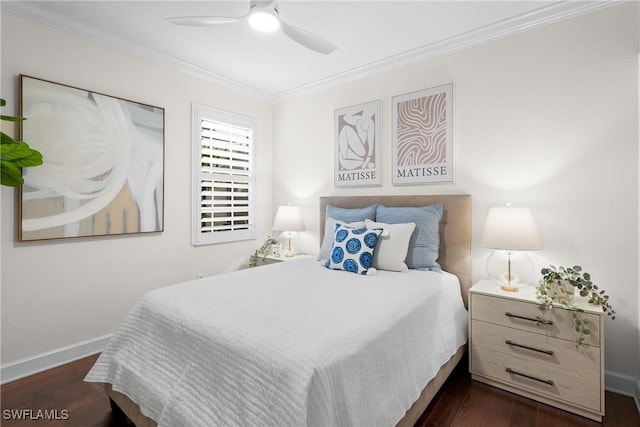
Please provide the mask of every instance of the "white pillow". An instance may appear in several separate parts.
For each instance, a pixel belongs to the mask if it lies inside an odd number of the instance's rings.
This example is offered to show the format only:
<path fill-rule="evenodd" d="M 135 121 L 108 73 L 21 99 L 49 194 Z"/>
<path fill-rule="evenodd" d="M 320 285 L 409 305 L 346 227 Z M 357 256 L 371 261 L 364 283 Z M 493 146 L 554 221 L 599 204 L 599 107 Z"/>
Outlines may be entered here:
<path fill-rule="evenodd" d="M 365 228 L 365 224 L 364 221 L 360 221 L 356 222 L 348 223 L 335 219 L 331 217 L 326 217 L 325 224 L 324 235 L 320 251 L 317 258 L 318 261 L 325 261 L 329 258 L 333 244 L 335 229 L 336 231 L 336 224 L 343 225 L 352 228 Z"/>
<path fill-rule="evenodd" d="M 376 269 L 403 272 L 408 270 L 405 260 L 408 252 L 409 242 L 416 225 L 415 223 L 388 224 L 386 223 L 376 222 L 366 219 L 365 224 L 367 229 L 377 229 L 382 228 L 386 233 L 381 234 L 378 240 L 377 246 L 374 252 L 373 265 Z"/>

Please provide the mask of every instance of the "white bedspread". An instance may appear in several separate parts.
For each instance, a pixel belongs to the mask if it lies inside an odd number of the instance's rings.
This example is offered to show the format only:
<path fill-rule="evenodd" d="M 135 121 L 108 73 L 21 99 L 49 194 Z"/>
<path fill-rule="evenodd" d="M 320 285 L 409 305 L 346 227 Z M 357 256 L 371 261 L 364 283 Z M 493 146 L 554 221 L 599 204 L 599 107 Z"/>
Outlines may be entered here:
<path fill-rule="evenodd" d="M 392 426 L 401 419 L 427 383 L 467 339 L 467 313 L 463 305 L 457 278 L 450 274 L 410 270 L 406 273 L 379 271 L 377 276 L 364 276 L 327 269 L 312 259 L 300 259 L 196 280 L 152 291 L 140 300 L 125 319 L 85 379 L 90 382 L 107 383 L 136 402 L 144 414 L 157 421 L 160 427 L 267 426 Z"/>

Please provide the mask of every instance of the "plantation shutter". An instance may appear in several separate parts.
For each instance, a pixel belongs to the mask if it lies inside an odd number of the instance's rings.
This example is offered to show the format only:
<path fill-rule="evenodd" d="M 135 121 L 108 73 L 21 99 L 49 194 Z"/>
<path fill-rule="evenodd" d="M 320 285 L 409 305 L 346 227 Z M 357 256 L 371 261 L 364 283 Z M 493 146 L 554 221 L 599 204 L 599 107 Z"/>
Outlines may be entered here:
<path fill-rule="evenodd" d="M 194 244 L 198 245 L 202 244 L 217 243 L 254 238 L 254 144 L 255 122 L 250 119 L 206 108 L 196 106 L 194 114 L 194 180 L 195 191 L 194 197 L 196 216 L 194 220 Z"/>

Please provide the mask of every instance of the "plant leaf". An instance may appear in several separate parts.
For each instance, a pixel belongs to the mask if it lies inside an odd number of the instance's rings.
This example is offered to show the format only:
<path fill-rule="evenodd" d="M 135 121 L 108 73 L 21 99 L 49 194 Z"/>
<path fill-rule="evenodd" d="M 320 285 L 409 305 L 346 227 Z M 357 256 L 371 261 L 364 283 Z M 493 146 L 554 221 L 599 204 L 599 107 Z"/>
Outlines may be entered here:
<path fill-rule="evenodd" d="M 11 186 L 16 187 L 22 185 L 24 182 L 21 172 L 20 168 L 13 163 L 2 159 L 0 162 L 0 168 L 1 184 L 7 186 Z"/>
<path fill-rule="evenodd" d="M 1 142 L 3 144 L 15 144 L 16 142 L 13 138 L 3 132 L 0 132 Z"/>
<path fill-rule="evenodd" d="M 0 115 L 0 120 L 13 122 L 17 122 L 26 120 L 27 119 L 22 117 L 8 116 L 4 115 Z"/>
<path fill-rule="evenodd" d="M 24 167 L 37 166 L 43 164 L 41 153 L 36 150 L 31 149 L 27 143 L 20 141 L 14 144 L 2 144 L 0 147 L 0 152 L 3 160 L 11 161 L 18 167 Z"/>
<path fill-rule="evenodd" d="M 12 116 L 0 115 L 0 120 L 16 122 L 17 121 L 21 121 L 26 120 L 25 118 Z M 0 98 L 0 107 L 2 107 L 6 106 L 6 100 Z"/>

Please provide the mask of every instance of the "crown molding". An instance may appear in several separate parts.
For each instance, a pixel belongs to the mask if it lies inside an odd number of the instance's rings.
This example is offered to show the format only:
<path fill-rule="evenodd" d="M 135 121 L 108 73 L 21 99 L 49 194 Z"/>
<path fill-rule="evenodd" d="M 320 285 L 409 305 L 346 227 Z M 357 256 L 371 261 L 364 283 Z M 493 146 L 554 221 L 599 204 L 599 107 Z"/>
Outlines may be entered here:
<path fill-rule="evenodd" d="M 627 2 L 628 1 L 564 1 L 515 17 L 414 49 L 341 73 L 272 95 L 273 101 L 278 102 L 308 94 L 351 81 L 362 79 L 381 73 L 398 69 L 442 55 L 509 36 L 514 34 L 533 29 Z"/>
<path fill-rule="evenodd" d="M 148 49 L 44 9 L 28 2 L 8 1 L 0 1 L 0 9 L 77 36 L 190 75 L 267 102 L 280 102 L 312 93 L 352 81 L 366 78 L 381 73 L 401 68 L 442 55 L 571 18 L 627 2 L 627 0 L 619 0 L 607 1 L 562 1 L 534 11 L 408 51 L 290 89 L 276 93 L 269 93 L 243 83 L 226 76 L 218 74 L 157 51 Z"/>
<path fill-rule="evenodd" d="M 35 5 L 29 2 L 9 1 L 0 1 L 0 9 L 33 21 L 108 47 L 121 51 L 134 56 L 216 84 L 237 92 L 268 102 L 272 101 L 272 95 L 228 77 L 210 71 L 178 59 L 172 56 L 150 49 L 111 35 Z"/>

